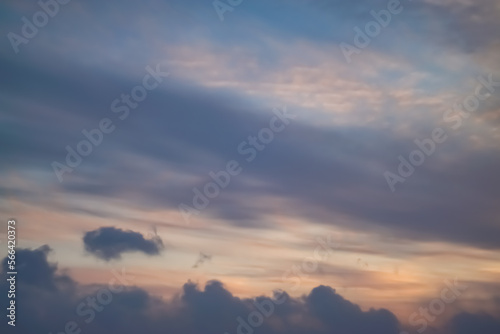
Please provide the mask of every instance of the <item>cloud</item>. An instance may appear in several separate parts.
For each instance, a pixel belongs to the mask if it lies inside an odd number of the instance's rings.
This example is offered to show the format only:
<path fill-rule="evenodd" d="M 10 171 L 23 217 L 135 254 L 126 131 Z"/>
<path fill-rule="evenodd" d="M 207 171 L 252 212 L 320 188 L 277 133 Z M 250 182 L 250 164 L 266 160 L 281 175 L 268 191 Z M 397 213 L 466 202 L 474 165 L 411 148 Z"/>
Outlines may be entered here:
<path fill-rule="evenodd" d="M 101 259 L 108 261 L 112 259 L 120 259 L 122 254 L 126 252 L 142 252 L 148 255 L 158 255 L 164 247 L 161 239 L 158 235 L 150 239 L 147 239 L 140 233 L 129 230 L 124 230 L 111 227 L 101 227 L 101 228 L 91 231 L 85 233 L 83 240 L 86 251 Z"/>
<path fill-rule="evenodd" d="M 250 324 L 249 315 L 260 311 L 262 304 L 269 313 L 268 319 L 258 326 L 258 332 L 265 334 L 294 333 L 299 334 L 312 333 L 325 334 L 337 330 L 357 334 L 364 333 L 366 329 L 375 334 L 396 334 L 398 330 L 398 323 L 394 315 L 386 310 L 361 311 L 360 307 L 344 299 L 329 287 L 321 286 L 314 289 L 308 296 L 293 299 L 285 293 L 280 294 L 281 304 L 277 305 L 270 298 L 263 296 L 242 299 L 232 295 L 220 281 L 209 281 L 203 289 L 193 282 L 186 283 L 178 295 L 170 300 L 165 301 L 151 295 L 139 288 L 126 288 L 121 292 L 113 295 L 112 301 L 97 312 L 92 322 L 85 323 L 85 317 L 78 317 L 74 312 L 78 305 L 89 296 L 96 295 L 86 287 L 79 285 L 69 278 L 64 278 L 73 283 L 74 289 L 65 289 L 57 272 L 57 266 L 47 262 L 47 247 L 36 250 L 20 250 L 18 254 L 19 266 L 29 264 L 37 268 L 51 268 L 49 272 L 45 271 L 44 278 L 48 280 L 48 285 L 36 278 L 38 274 L 35 270 L 27 273 L 18 282 L 18 290 L 27 292 L 19 295 L 16 302 L 19 306 L 16 329 L 21 333 L 30 333 L 34 327 L 39 332 L 58 332 L 69 321 L 75 321 L 83 330 L 98 334 L 111 331 L 124 334 L 141 332 L 156 333 L 175 332 L 197 334 L 209 334 L 236 333 L 239 325 L 238 317 Z M 4 259 L 1 285 L 5 285 L 4 275 L 7 270 L 7 263 Z M 31 313 L 29 317 L 30 321 L 24 321 L 28 309 Z M 26 291 L 26 286 L 35 287 L 34 291 Z"/>
<path fill-rule="evenodd" d="M 455 316 L 451 321 L 451 325 L 453 333 L 460 334 L 478 333 L 485 334 L 496 334 L 500 333 L 500 319 L 494 317 L 490 315 L 485 313 L 479 314 L 473 314 L 464 312 Z"/>
<path fill-rule="evenodd" d="M 24 249 L 17 249 L 15 255 L 16 269 L 23 274 L 17 277 L 17 282 L 28 286 L 40 288 L 47 291 L 53 291 L 57 290 L 57 286 L 61 286 L 63 284 L 71 283 L 71 279 L 67 276 L 63 275 L 56 275 L 57 267 L 55 264 L 50 264 L 47 260 L 48 255 L 52 251 L 50 247 L 45 245 L 34 250 Z M 2 260 L 2 268 L 4 273 L 7 272 L 8 260 L 7 257 Z"/>
<path fill-rule="evenodd" d="M 457 134 L 417 171 L 395 194 L 391 193 L 382 175 L 384 171 L 397 169 L 399 153 L 406 156 L 415 149 L 414 139 L 427 137 L 436 124 L 431 122 L 417 126 L 418 137 L 366 126 L 354 125 L 318 127 L 298 119 L 288 128 L 230 185 L 204 213 L 213 217 L 222 218 L 236 225 L 263 223 L 266 207 L 259 206 L 257 199 L 267 196 L 283 199 L 290 203 L 290 215 L 341 226 L 338 215 L 349 215 L 348 227 L 378 232 L 388 230 L 395 236 L 411 239 L 445 241 L 485 248 L 500 248 L 500 228 L 490 222 L 499 214 L 498 202 L 500 193 L 494 186 L 499 179 L 497 171 L 500 161 L 496 148 L 472 150 L 467 149 L 467 140 Z M 219 170 L 230 159 L 246 160 L 237 151 L 237 144 L 268 124 L 270 115 L 262 113 L 241 95 L 179 83 L 165 90 L 158 90 L 145 101 L 133 122 L 116 123 L 121 127 L 74 172 L 66 175 L 60 191 L 69 197 L 80 195 L 119 198 L 146 209 L 177 209 L 180 203 L 190 203 L 193 197 L 191 189 L 205 183 L 209 171 Z M 43 97 L 31 96 L 32 102 L 16 104 L 8 121 L 12 142 L 0 169 L 8 171 L 40 170 L 49 173 L 51 160 L 64 161 L 64 142 L 74 146 L 82 139 L 81 128 L 90 129 L 104 115 L 115 117 L 107 108 L 113 97 L 138 82 L 132 78 L 123 78 L 123 74 L 89 71 L 75 65 L 65 73 L 50 67 L 34 73 L 23 68 L 18 60 L 12 60 L 3 67 L 10 75 L 24 77 Z M 3 87 L 15 97 L 23 88 L 19 82 Z M 62 115 L 67 126 L 62 130 L 53 119 Z M 15 194 L 10 188 L 5 190 L 24 201 L 30 200 L 27 194 Z M 290 112 L 297 113 L 301 110 L 289 105 Z M 47 196 L 54 196 L 49 187 L 45 187 Z M 71 97 L 71 102 L 61 99 L 61 95 Z M 46 178 L 58 182 L 54 174 Z M 31 173 L 25 178 L 37 180 Z M 76 82 L 69 79 L 75 77 L 81 78 Z M 398 115 L 403 110 L 391 110 Z M 91 99 L 87 92 L 95 92 Z M 65 110 L 56 115 L 54 110 Z"/>
<path fill-rule="evenodd" d="M 210 261 L 212 257 L 210 254 L 206 254 L 202 252 L 200 252 L 199 256 L 196 262 L 195 263 L 192 268 L 197 268 L 207 261 Z"/>
<path fill-rule="evenodd" d="M 21 57 L 14 56 L 10 50 L 0 53 L 0 69 L 7 79 L 0 83 L 2 101 L 6 104 L 5 129 L 0 135 L 0 141 L 9 142 L 0 170 L 5 173 L 20 173 L 22 178 L 37 183 L 35 189 L 47 195 L 42 197 L 20 191 L 19 187 L 0 184 L 0 191 L 23 202 L 56 196 L 59 191 L 69 200 L 81 195 L 117 198 L 145 209 L 176 209 L 180 203 L 188 203 L 193 197 L 191 189 L 204 183 L 209 171 L 220 169 L 229 159 L 242 158 L 236 151 L 237 144 L 269 122 L 269 116 L 258 111 L 273 106 L 244 92 L 203 88 L 200 82 L 188 83 L 174 60 L 171 65 L 180 74 L 151 94 L 124 123 L 110 109 L 111 101 L 141 81 L 145 66 L 174 54 L 180 40 L 193 41 L 183 37 L 190 27 L 179 29 L 160 28 L 161 41 L 173 42 L 167 53 L 157 51 L 150 39 L 156 34 L 145 34 L 138 28 L 136 41 L 143 41 L 148 45 L 132 43 L 121 30 L 129 31 L 131 19 L 111 25 L 105 14 L 90 6 L 88 13 L 96 13 L 116 34 L 110 34 L 125 39 L 130 47 L 114 52 L 101 31 L 90 33 L 80 47 L 65 47 L 62 55 L 58 44 L 36 39 L 45 45 L 36 55 L 27 52 Z M 489 140 L 491 148 L 468 149 L 470 141 L 457 133 L 431 158 L 393 195 L 381 175 L 386 170 L 394 171 L 398 165 L 398 155 L 408 155 L 415 147 L 413 139 L 426 137 L 436 125 L 434 112 L 395 105 L 381 93 L 373 94 L 385 113 L 375 116 L 369 88 L 385 83 L 388 95 L 398 89 L 394 76 L 406 82 L 410 72 L 430 73 L 441 68 L 426 57 L 424 63 L 413 61 L 406 71 L 375 75 L 370 71 L 357 71 L 362 85 L 350 86 L 341 81 L 337 86 L 347 86 L 347 90 L 330 93 L 340 96 L 348 96 L 353 105 L 361 105 L 348 113 L 371 121 L 340 126 L 312 126 L 307 119 L 299 119 L 265 150 L 204 213 L 238 225 L 263 224 L 267 207 L 257 205 L 259 197 L 278 198 L 290 206 L 289 215 L 342 226 L 338 216 L 348 216 L 346 227 L 382 234 L 389 230 L 392 235 L 409 240 L 443 241 L 496 249 L 500 248 L 500 228 L 495 223 L 500 211 L 497 204 L 500 198 L 498 169 L 500 165 L 497 140 Z M 246 68 L 245 75 L 236 79 L 254 86 L 275 85 L 274 98 L 287 86 L 297 97 L 304 90 L 306 100 L 310 100 L 306 82 L 295 76 L 281 78 L 283 62 L 291 48 L 278 49 L 270 56 L 269 47 L 263 47 L 256 57 L 259 62 L 246 64 L 239 58 L 253 45 L 267 45 L 261 35 L 277 38 L 286 33 L 290 39 L 304 36 L 319 49 L 324 46 L 314 38 L 321 31 L 329 46 L 353 36 L 352 27 L 371 21 L 372 2 L 364 0 L 354 2 L 330 1 L 332 13 L 349 20 L 329 20 L 341 24 L 346 29 L 324 29 L 312 15 L 318 15 L 317 10 L 305 11 L 298 5 L 286 9 L 310 18 L 311 29 L 302 29 L 304 20 L 284 20 L 261 16 L 268 10 L 249 10 L 247 15 L 256 16 L 273 28 L 257 34 L 255 25 L 237 24 L 225 38 L 207 38 L 206 42 L 226 57 L 196 52 L 201 57 L 189 59 L 189 63 L 208 64 L 199 73 L 220 73 L 206 59 L 223 59 L 224 67 Z M 416 39 L 396 27 L 409 22 L 399 17 L 369 49 L 384 49 L 384 39 L 392 45 L 385 55 L 410 53 L 421 59 L 423 50 L 430 50 L 435 59 L 435 42 L 422 49 L 421 44 L 437 35 L 444 39 L 450 36 L 448 27 L 461 27 L 453 33 L 465 37 L 465 50 L 481 50 L 490 36 L 481 31 L 499 31 L 492 0 L 479 4 L 461 5 L 458 13 L 433 2 L 405 4 L 405 13 L 416 27 L 427 26 L 428 11 L 440 25 L 439 33 L 425 33 Z M 64 185 L 58 185 L 50 166 L 52 161 L 62 162 L 66 157 L 65 145 L 75 146 L 83 138 L 82 129 L 93 129 L 102 117 L 111 117 L 118 127 L 72 174 L 64 174 Z M 452 70 L 460 76 L 443 73 L 436 75 L 447 87 L 428 86 L 431 91 L 443 89 L 455 91 L 455 84 L 473 79 L 459 66 Z M 320 66 L 311 59 L 286 61 L 288 71 L 305 66 L 316 71 Z M 206 8 L 218 29 L 228 30 L 226 24 L 220 24 L 212 7 L 198 0 L 196 10 Z M 98 26 L 86 21 L 62 31 L 81 41 L 75 27 L 94 29 Z M 475 19 L 476 13 L 490 13 L 487 23 L 496 29 L 479 29 L 483 21 Z M 130 16 L 148 8 L 142 4 L 132 7 L 126 6 L 121 9 Z M 416 111 L 426 122 L 405 121 L 406 117 Z M 237 48 L 223 49 L 219 43 L 228 42 L 237 39 Z M 115 61 L 106 62 L 99 58 L 110 55 L 128 55 Z M 267 67 L 276 71 L 276 76 L 248 75 L 267 71 Z M 306 114 L 303 109 L 289 104 L 290 112 Z M 247 39 L 238 29 L 249 29 L 253 38 Z M 386 37 L 391 31 L 399 36 L 400 43 Z M 271 7 L 281 17 L 286 6 Z M 383 128 L 371 124 L 372 117 L 384 124 Z M 485 141 L 490 139 L 485 131 L 476 133 Z M 166 31 L 180 37 L 172 39 L 162 33 Z M 313 1 L 295 1 L 311 7 Z M 175 24 L 164 19 L 162 12 L 161 24 Z M 399 128 L 411 131 L 412 135 L 404 135 Z M 144 58 L 131 57 L 131 53 L 140 53 Z M 260 1 L 260 5 L 270 9 L 268 2 Z M 297 40 L 287 40 L 286 45 L 294 45 Z M 241 12 L 232 16 L 244 18 L 245 14 Z M 86 63 L 89 57 L 101 61 Z M 364 85 L 368 94 L 359 94 Z M 343 109 L 335 103 L 332 110 Z M 129 60 L 130 67 L 120 63 Z M 43 34 L 52 32 L 47 26 Z M 361 61 L 352 69 L 360 69 Z M 217 79 L 228 81 L 230 76 Z M 413 47 L 407 49 L 409 39 Z"/>
<path fill-rule="evenodd" d="M 50 247 L 44 246 L 36 250 L 19 249 L 17 255 L 17 263 L 19 270 L 23 269 L 23 275 L 18 275 L 16 303 L 18 307 L 16 329 L 11 333 L 56 332 L 62 331 L 66 323 L 73 321 L 83 330 L 97 334 L 113 332 L 124 334 L 143 332 L 154 334 L 169 332 L 196 334 L 220 334 L 225 333 L 238 334 L 239 317 L 248 323 L 250 314 L 260 313 L 264 304 L 270 316 L 263 315 L 264 323 L 253 330 L 263 334 L 325 334 L 330 333 L 347 334 L 395 334 L 399 333 L 400 325 L 394 314 L 387 309 L 371 309 L 364 311 L 357 305 L 338 294 L 335 289 L 327 286 L 318 286 L 305 296 L 294 298 L 283 292 L 275 292 L 275 300 L 281 300 L 282 304 L 275 304 L 270 297 L 237 298 L 218 281 L 208 282 L 203 289 L 193 282 L 186 282 L 177 296 L 169 300 L 163 300 L 138 287 L 126 287 L 120 292 L 113 294 L 112 301 L 104 305 L 96 305 L 102 308 L 89 323 L 85 322 L 86 316 L 79 316 L 75 311 L 80 304 L 103 289 L 103 286 L 91 287 L 78 284 L 69 277 L 58 273 L 56 264 L 48 262 L 47 257 Z M 452 332 L 447 332 L 444 327 L 437 333 L 466 334 L 474 334 L 478 332 L 489 334 L 498 333 L 500 320 L 492 315 L 462 313 L 455 316 L 446 327 Z M 0 288 L 6 292 L 7 257 L 2 262 Z M 1 294 L 0 299 L 2 308 L 7 305 L 7 294 Z M 4 332 L 8 325 L 3 320 L 0 324 L 0 331 Z"/>

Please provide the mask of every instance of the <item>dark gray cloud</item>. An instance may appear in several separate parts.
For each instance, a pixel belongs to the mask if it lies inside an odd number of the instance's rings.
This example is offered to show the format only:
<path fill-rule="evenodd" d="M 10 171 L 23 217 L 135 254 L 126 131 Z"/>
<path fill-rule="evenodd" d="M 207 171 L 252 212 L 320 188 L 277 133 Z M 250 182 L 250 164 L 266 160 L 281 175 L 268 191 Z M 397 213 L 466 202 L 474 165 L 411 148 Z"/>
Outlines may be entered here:
<path fill-rule="evenodd" d="M 451 322 L 450 326 L 453 332 L 457 334 L 480 333 L 485 334 L 495 334 L 500 333 L 500 323 L 499 319 L 489 314 L 483 313 L 477 314 L 465 313 L 461 313 L 453 318 Z"/>
<path fill-rule="evenodd" d="M 28 249 L 17 249 L 15 254 L 16 268 L 22 274 L 17 277 L 17 282 L 29 286 L 34 286 L 47 291 L 55 291 L 66 285 L 73 285 L 72 279 L 65 275 L 56 274 L 57 266 L 55 263 L 49 263 L 47 257 L 52 250 L 47 244 L 34 250 Z M 2 260 L 2 269 L 4 274 L 8 271 L 7 268 L 9 259 L 7 257 Z"/>
<path fill-rule="evenodd" d="M 146 239 L 142 234 L 129 230 L 124 230 L 113 227 L 102 227 L 98 229 L 91 231 L 85 233 L 83 240 L 86 251 L 97 257 L 108 261 L 112 259 L 120 259 L 122 254 L 128 252 L 141 252 L 148 255 L 158 255 L 164 248 L 161 238 L 157 235 L 150 239 Z"/>
<path fill-rule="evenodd" d="M 232 295 L 220 281 L 210 281 L 202 290 L 196 283 L 187 282 L 178 295 L 170 300 L 162 300 L 138 287 L 128 287 L 112 295 L 112 300 L 105 305 L 96 304 L 100 311 L 95 312 L 91 321 L 86 322 L 90 314 L 79 315 L 75 312 L 80 304 L 108 287 L 86 287 L 57 272 L 57 266 L 48 262 L 47 257 L 49 248 L 45 246 L 35 250 L 18 250 L 17 263 L 20 273 L 18 277 L 16 302 L 18 306 L 16 328 L 9 327 L 4 320 L 0 324 L 0 331 L 7 333 L 31 334 L 35 332 L 54 333 L 62 331 L 68 322 L 74 321 L 80 329 L 97 334 L 110 333 L 132 334 L 142 332 L 157 334 L 168 332 L 196 334 L 251 333 L 242 327 L 238 333 L 239 318 L 248 325 L 251 313 L 258 320 L 257 313 L 267 312 L 269 316 L 264 315 L 262 325 L 248 328 L 254 332 L 266 334 L 325 334 L 329 333 L 350 334 L 399 334 L 400 326 L 394 314 L 385 309 L 371 309 L 365 312 L 357 305 L 345 299 L 329 286 L 318 286 L 302 298 L 293 298 L 284 292 L 275 292 L 275 298 L 282 304 L 275 304 L 272 299 L 262 296 L 242 299 Z M 462 313 L 455 316 L 452 321 L 435 333 L 458 334 L 496 334 L 500 325 L 500 320 L 492 315 Z M 7 258 L 2 261 L 0 288 L 3 292 L 6 288 Z M 6 294 L 1 294 L 0 305 L 5 309 L 7 301 Z"/>

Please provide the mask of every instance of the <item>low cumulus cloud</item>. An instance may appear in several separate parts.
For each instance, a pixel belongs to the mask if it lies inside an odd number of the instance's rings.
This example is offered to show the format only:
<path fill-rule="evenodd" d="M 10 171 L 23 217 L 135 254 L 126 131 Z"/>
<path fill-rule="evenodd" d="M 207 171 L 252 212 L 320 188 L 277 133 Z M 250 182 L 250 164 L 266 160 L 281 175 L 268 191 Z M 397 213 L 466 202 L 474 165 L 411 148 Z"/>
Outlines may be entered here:
<path fill-rule="evenodd" d="M 500 320 L 488 314 L 483 313 L 481 314 L 473 314 L 464 312 L 454 317 L 451 323 L 451 326 L 453 333 L 460 334 L 476 333 L 489 334 L 495 334 L 500 333 Z"/>
<path fill-rule="evenodd" d="M 138 287 L 126 286 L 109 300 L 90 317 L 88 313 L 74 313 L 90 297 L 99 296 L 104 287 L 98 286 L 89 287 L 79 284 L 69 277 L 58 273 L 57 265 L 47 261 L 49 246 L 34 250 L 20 249 L 17 254 L 18 268 L 25 268 L 22 275 L 18 275 L 16 300 L 18 321 L 14 331 L 7 331 L 5 320 L 0 323 L 0 332 L 25 333 L 58 333 L 63 331 L 68 322 L 85 332 L 97 334 L 113 332 L 124 334 L 142 333 L 233 334 L 250 334 L 258 332 L 264 334 L 325 334 L 330 333 L 347 334 L 398 334 L 401 326 L 394 314 L 387 309 L 372 309 L 364 311 L 357 305 L 339 295 L 335 290 L 327 286 L 318 286 L 307 295 L 296 298 L 290 297 L 286 292 L 276 293 L 275 299 L 263 296 L 252 298 L 237 298 L 219 281 L 209 281 L 203 289 L 193 282 L 185 283 L 179 294 L 169 300 L 159 298 Z M 491 315 L 460 313 L 453 318 L 438 334 L 498 334 L 500 319 Z M 3 258 L 0 279 L 0 290 L 7 291 L 7 258 Z M 262 315 L 262 324 L 253 327 L 247 324 L 258 321 L 257 312 Z M 7 297 L 5 293 L 0 297 L 1 307 L 7 307 Z"/>
<path fill-rule="evenodd" d="M 91 231 L 85 233 L 83 240 L 86 251 L 99 258 L 108 261 L 114 259 L 120 259 L 122 254 L 126 252 L 141 252 L 148 255 L 158 255 L 165 248 L 160 237 L 156 235 L 149 239 L 146 238 L 140 233 L 129 230 L 124 230 L 112 227 L 101 227 L 101 228 Z"/>

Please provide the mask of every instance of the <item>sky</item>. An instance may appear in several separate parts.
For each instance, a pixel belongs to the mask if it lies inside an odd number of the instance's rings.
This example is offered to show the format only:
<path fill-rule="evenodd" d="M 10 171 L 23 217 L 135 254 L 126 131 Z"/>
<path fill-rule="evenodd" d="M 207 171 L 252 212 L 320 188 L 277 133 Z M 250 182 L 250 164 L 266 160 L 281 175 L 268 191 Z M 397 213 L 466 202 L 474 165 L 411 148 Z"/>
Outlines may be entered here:
<path fill-rule="evenodd" d="M 500 0 L 352 0 L 147 0 L 143 1 L 5 0 L 0 5 L 0 130 L 1 294 L 2 310 L 9 306 L 8 220 L 16 221 L 16 327 L 3 315 L 1 333 L 176 333 L 203 334 L 360 333 L 500 334 L 500 21 Z"/>

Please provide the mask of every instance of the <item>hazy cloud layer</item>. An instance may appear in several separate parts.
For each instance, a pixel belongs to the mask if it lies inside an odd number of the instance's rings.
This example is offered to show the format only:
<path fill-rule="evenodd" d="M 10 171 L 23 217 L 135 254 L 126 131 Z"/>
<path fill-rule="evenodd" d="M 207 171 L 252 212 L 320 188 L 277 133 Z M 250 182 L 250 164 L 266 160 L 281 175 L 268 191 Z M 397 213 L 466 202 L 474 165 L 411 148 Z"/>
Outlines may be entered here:
<path fill-rule="evenodd" d="M 362 84 L 330 94 L 347 96 L 354 108 L 345 112 L 343 104 L 325 106 L 333 117 L 362 114 L 373 121 L 360 123 L 356 117 L 343 125 L 312 122 L 315 114 L 326 111 L 292 104 L 286 106 L 299 117 L 204 211 L 205 215 L 224 219 L 236 226 L 262 226 L 261 219 L 270 209 L 254 203 L 261 197 L 279 198 L 290 206 L 289 214 L 340 226 L 339 215 L 350 216 L 349 228 L 388 232 L 401 238 L 445 241 L 491 249 L 500 248 L 500 227 L 495 221 L 498 216 L 500 156 L 493 125 L 500 120 L 498 93 L 480 107 L 479 111 L 464 122 L 464 128 L 454 132 L 442 120 L 442 111 L 453 106 L 436 104 L 426 108 L 392 95 L 403 84 L 406 96 L 419 93 L 439 100 L 439 93 L 466 93 L 474 84 L 464 87 L 456 82 L 471 82 L 480 74 L 491 73 L 491 50 L 498 41 L 497 1 L 473 3 L 458 1 L 403 2 L 404 10 L 368 47 L 354 66 L 346 65 L 337 43 L 352 40 L 355 28 L 373 19 L 369 11 L 382 9 L 388 3 L 365 1 L 324 1 L 317 3 L 299 0 L 270 3 L 266 1 L 245 2 L 221 24 L 211 4 L 198 0 L 187 6 L 180 1 L 120 5 L 120 17 L 110 8 L 98 8 L 97 2 L 70 3 L 16 56 L 7 44 L 0 53 L 2 116 L 2 142 L 8 143 L 0 167 L 8 175 L 17 173 L 37 184 L 49 198 L 52 194 L 100 196 L 121 199 L 145 208 L 175 208 L 193 199 L 192 189 L 208 181 L 208 173 L 222 168 L 229 159 L 245 159 L 236 151 L 239 143 L 265 126 L 271 116 L 272 103 L 287 85 L 295 88 L 293 96 L 319 80 L 328 91 L 328 77 L 292 77 L 285 83 L 279 73 L 323 66 L 340 68 L 334 75 Z M 445 126 L 449 139 L 392 194 L 382 173 L 398 169 L 398 155 L 406 156 L 416 148 L 413 140 L 427 138 L 436 126 Z M 53 161 L 65 162 L 67 145 L 74 148 L 83 137 L 82 130 L 93 130 L 105 116 L 117 127 L 74 171 L 63 174 L 64 182 L 59 184 L 52 167 Z M 147 67 L 161 62 L 176 75 L 163 81 L 123 122 L 111 109 L 112 101 L 141 83 Z M 35 3 L 18 6 L 8 1 L 5 5 L 10 11 L 2 27 L 16 31 L 21 22 L 17 17 L 39 9 Z M 12 184 L 0 184 L 0 192 L 23 202 L 40 198 Z M 241 84 L 249 80 L 254 88 L 269 83 L 269 96 L 256 96 Z M 145 22 L 126 18 L 137 17 L 137 13 L 150 13 L 155 19 Z M 444 60 L 450 48 L 458 50 L 453 62 Z M 224 75 L 214 82 L 205 78 L 218 72 Z M 296 52 L 306 40 L 308 52 Z M 381 66 L 379 70 L 366 67 L 370 61 Z M 281 44 L 271 43 L 267 36 L 285 41 Z M 302 19 L 277 20 L 289 14 Z M 235 44 L 241 49 L 224 49 L 224 45 Z M 413 83 L 411 73 L 424 79 Z M 189 26 L 178 18 L 191 18 Z M 159 40 L 151 31 L 162 32 Z M 224 63 L 211 63 L 223 56 Z M 385 91 L 376 91 L 383 81 Z M 113 44 L 104 36 L 114 35 Z M 111 61 L 108 54 L 121 55 Z M 462 71 L 446 67 L 452 63 Z M 188 49 L 192 58 L 182 57 Z M 430 56 L 437 51 L 442 58 Z M 188 76 L 194 69 L 198 76 Z"/>
<path fill-rule="evenodd" d="M 301 291 L 344 275 L 343 283 L 351 282 L 355 291 L 348 296 L 362 305 L 408 305 L 430 295 L 445 273 L 481 283 L 466 302 L 474 306 L 439 330 L 467 334 L 475 327 L 488 331 L 497 330 L 498 319 L 473 312 L 492 308 L 498 295 L 498 271 L 495 254 L 500 248 L 500 76 L 500 4 L 498 0 L 401 0 L 403 10 L 347 63 L 338 43 L 354 44 L 355 28 L 364 29 L 375 12 L 387 8 L 387 0 L 244 0 L 221 21 L 210 0 L 147 0 L 136 2 L 69 1 L 16 52 L 6 36 L 10 31 L 21 35 L 25 18 L 31 20 L 40 7 L 39 1 L 5 0 L 0 6 L 0 132 L 0 211 L 22 220 L 21 245 L 51 244 L 62 256 L 58 259 L 74 271 L 88 269 L 82 282 L 116 258 L 149 274 L 148 285 L 117 295 L 102 323 L 97 318 L 91 325 L 103 333 L 114 326 L 125 333 L 165 331 L 197 333 L 206 328 L 234 334 L 236 308 L 241 316 L 252 308 L 251 302 L 233 296 L 245 290 L 255 296 L 276 286 L 276 271 L 314 249 L 310 242 L 318 234 L 354 235 L 356 248 L 348 242 L 338 250 L 339 262 L 323 264 Z M 319 287 L 303 298 L 290 299 L 261 330 L 271 333 L 333 333 L 329 318 L 348 333 L 370 326 L 390 333 L 397 328 L 391 314 L 385 311 L 363 312 L 328 288 Z M 78 285 L 69 277 L 56 274 L 55 266 L 44 260 L 48 248 L 19 252 L 32 266 L 23 268 L 21 299 L 34 317 L 32 330 L 60 331 L 66 318 L 74 317 L 75 303 L 92 287 Z M 213 180 L 208 173 L 223 170 L 229 160 L 238 160 L 244 169 L 189 225 L 183 221 L 178 209 L 180 203 L 192 205 L 194 190 Z M 397 173 L 400 160 L 418 148 L 415 141 L 428 139 L 435 128 L 442 128 L 448 138 L 392 193 L 383 172 Z M 269 125 L 273 108 L 284 106 L 297 118 L 250 162 L 237 146 Z M 77 166 L 58 179 L 52 163 L 67 163 L 68 147 L 74 149 L 106 117 L 115 127 Z M 171 73 L 135 107 L 122 102 L 156 65 Z M 226 283 L 209 283 L 204 289 L 189 282 L 176 300 L 166 302 L 144 292 L 152 286 L 171 289 L 192 276 L 203 280 L 213 276 Z M 470 116 L 453 107 L 475 92 L 479 75 L 496 81 L 489 95 Z M 164 240 L 176 244 L 161 257 L 162 240 L 137 233 L 152 223 L 165 228 Z M 213 296 L 227 299 L 229 319 L 206 306 Z M 218 259 L 197 269 L 191 268 L 200 249 Z M 341 318 L 322 310 L 321 303 L 338 310 Z M 203 322 L 205 312 L 221 323 Z M 82 231 L 88 231 L 83 240 L 88 256 L 82 251 Z M 318 302 L 318 291 L 328 297 Z M 112 106 L 120 99 L 119 110 Z"/>

